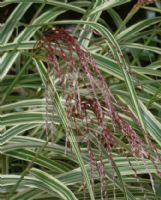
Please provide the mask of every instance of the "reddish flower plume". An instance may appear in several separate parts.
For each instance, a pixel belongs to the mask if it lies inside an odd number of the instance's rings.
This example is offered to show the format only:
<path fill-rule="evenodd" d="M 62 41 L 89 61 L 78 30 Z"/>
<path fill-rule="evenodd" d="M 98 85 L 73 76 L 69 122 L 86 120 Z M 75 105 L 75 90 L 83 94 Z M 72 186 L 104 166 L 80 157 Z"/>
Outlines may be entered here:
<path fill-rule="evenodd" d="M 120 130 L 131 148 L 132 156 L 142 159 L 152 180 L 152 176 L 146 164 L 146 158 L 150 158 L 150 153 L 145 144 L 132 127 L 131 125 L 120 116 L 116 102 L 110 91 L 104 78 L 95 61 L 88 52 L 81 47 L 77 41 L 76 37 L 72 36 L 69 32 L 62 28 L 56 28 L 45 33 L 41 39 L 37 43 L 37 48 L 42 49 L 47 60 L 49 73 L 52 73 L 53 78 L 58 80 L 57 84 L 61 91 L 61 95 L 65 100 L 65 107 L 68 118 L 71 122 L 72 129 L 74 130 L 76 135 L 82 137 L 83 141 L 87 148 L 90 162 L 91 182 L 94 191 L 94 186 L 95 182 L 94 177 L 94 169 L 97 168 L 100 177 L 102 198 L 107 199 L 108 197 L 107 188 L 107 182 L 102 153 L 103 149 L 105 149 L 112 169 L 113 170 L 113 149 L 117 144 L 115 140 L 115 131 Z M 93 148 L 97 146 L 99 155 L 95 155 Z M 151 159 L 159 172 L 157 165 L 155 163 L 155 158 L 151 157 Z M 96 143 L 92 142 L 92 137 L 96 139 Z M 115 180 L 115 174 L 113 171 L 113 181 Z M 47 99 L 45 103 L 49 103 Z M 137 176 L 135 171 L 135 177 Z"/>

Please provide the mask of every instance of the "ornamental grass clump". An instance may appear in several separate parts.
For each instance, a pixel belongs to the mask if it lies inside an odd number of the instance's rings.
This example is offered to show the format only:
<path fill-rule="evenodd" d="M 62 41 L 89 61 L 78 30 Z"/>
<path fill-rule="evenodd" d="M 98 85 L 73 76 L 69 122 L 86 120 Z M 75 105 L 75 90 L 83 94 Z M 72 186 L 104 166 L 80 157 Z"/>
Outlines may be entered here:
<path fill-rule="evenodd" d="M 110 164 L 112 171 L 113 187 L 115 192 L 115 182 L 118 175 L 116 171 L 115 156 L 118 153 L 116 149 L 123 148 L 117 141 L 115 135 L 117 132 L 121 132 L 124 139 L 131 150 L 131 155 L 137 159 L 135 160 L 142 160 L 150 177 L 152 187 L 155 192 L 154 184 L 152 175 L 147 164 L 147 159 L 150 159 L 158 172 L 160 174 L 157 164 L 158 162 L 159 155 L 151 142 L 150 138 L 147 139 L 148 146 L 143 142 L 142 137 L 138 135 L 135 129 L 131 126 L 130 122 L 124 119 L 119 113 L 122 112 L 127 115 L 131 115 L 132 120 L 136 121 L 136 125 L 141 129 L 140 124 L 127 108 L 123 108 L 120 101 L 113 96 L 104 77 L 99 69 L 99 67 L 88 51 L 79 44 L 76 37 L 71 34 L 66 30 L 62 28 L 54 28 L 44 33 L 37 43 L 36 48 L 43 52 L 44 55 L 48 73 L 52 74 L 53 81 L 56 87 L 60 90 L 60 94 L 65 103 L 64 106 L 68 119 L 69 125 L 75 133 L 80 150 L 86 146 L 89 157 L 89 165 L 91 181 L 93 192 L 95 189 L 95 185 L 99 177 L 100 181 L 101 199 L 108 199 L 108 179 L 106 174 L 104 158 L 102 155 L 102 151 L 106 151 L 108 160 Z M 48 80 L 46 80 L 46 126 L 48 126 L 48 105 L 49 100 L 48 91 Z M 134 172 L 136 179 L 140 182 L 134 166 L 127 155 L 126 157 L 129 164 Z M 139 183 L 142 192 L 144 192 L 144 199 L 146 199 L 146 192 L 141 183 Z M 71 146 L 68 141 L 68 136 L 66 133 L 66 148 Z M 99 152 L 97 155 L 92 147 L 97 147 Z M 49 135 L 49 129 L 46 127 L 46 134 Z M 99 176 L 96 178 L 96 168 Z M 145 136 L 147 131 L 143 130 Z"/>

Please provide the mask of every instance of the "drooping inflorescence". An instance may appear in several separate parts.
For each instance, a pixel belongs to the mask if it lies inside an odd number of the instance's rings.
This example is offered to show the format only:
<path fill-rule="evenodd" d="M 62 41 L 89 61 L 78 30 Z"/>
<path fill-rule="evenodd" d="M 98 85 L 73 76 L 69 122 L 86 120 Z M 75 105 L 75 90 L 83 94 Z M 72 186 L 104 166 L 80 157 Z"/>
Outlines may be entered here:
<path fill-rule="evenodd" d="M 115 132 L 122 132 L 123 135 L 131 149 L 131 153 L 133 157 L 141 159 L 144 163 L 153 185 L 153 179 L 148 167 L 146 159 L 151 159 L 151 160 L 159 172 L 157 165 L 155 162 L 155 156 L 151 156 L 150 151 L 131 125 L 125 120 L 121 116 L 118 111 L 114 97 L 111 93 L 105 80 L 96 62 L 89 53 L 80 46 L 75 37 L 71 35 L 68 31 L 62 28 L 56 28 L 43 34 L 42 38 L 37 43 L 37 48 L 42 49 L 46 57 L 49 73 L 53 71 L 52 75 L 53 79 L 56 78 L 59 80 L 58 87 L 61 88 L 61 95 L 65 101 L 65 107 L 68 118 L 71 123 L 72 128 L 75 132 L 76 136 L 81 136 L 87 148 L 90 163 L 91 183 L 94 191 L 95 178 L 94 175 L 94 170 L 98 169 L 100 180 L 102 198 L 107 199 L 108 197 L 108 182 L 104 165 L 104 157 L 102 151 L 106 150 L 107 156 L 113 172 L 113 181 L 114 183 L 116 174 L 114 168 L 114 162 L 113 153 L 117 153 L 114 148 L 119 145 L 115 139 Z M 137 174 L 130 161 L 129 160 L 129 164 L 134 172 L 136 178 Z M 99 155 L 96 155 L 93 149 L 97 147 Z M 144 191 L 142 185 L 140 190 Z M 49 98 L 47 94 L 45 99 Z M 45 103 L 49 103 L 47 99 Z M 95 142 L 91 140 L 94 138 Z M 46 91 L 48 88 L 46 85 Z"/>

